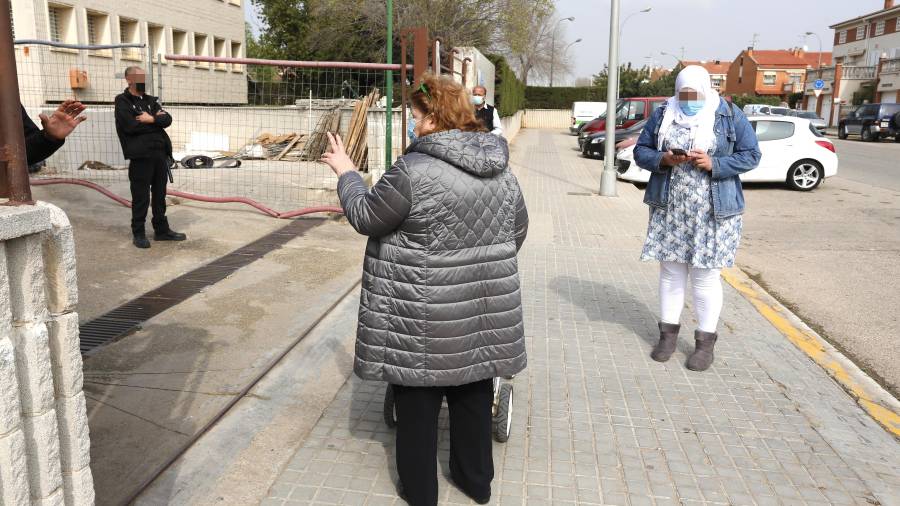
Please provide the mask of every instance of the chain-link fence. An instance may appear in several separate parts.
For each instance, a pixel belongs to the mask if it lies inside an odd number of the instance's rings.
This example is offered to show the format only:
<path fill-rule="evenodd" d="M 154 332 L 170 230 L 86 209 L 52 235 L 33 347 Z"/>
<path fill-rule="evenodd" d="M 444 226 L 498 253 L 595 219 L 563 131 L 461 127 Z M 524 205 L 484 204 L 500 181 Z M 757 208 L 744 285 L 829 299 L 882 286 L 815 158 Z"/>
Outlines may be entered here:
<path fill-rule="evenodd" d="M 127 198 L 127 168 L 116 133 L 112 100 L 125 90 L 124 69 L 133 64 L 147 70 L 147 92 L 157 96 L 174 121 L 167 131 L 172 141 L 174 160 L 181 162 L 174 172 L 173 190 L 215 198 L 236 197 L 255 200 L 269 207 L 303 208 L 336 205 L 336 179 L 330 169 L 319 160 L 327 145 L 326 131 L 340 132 L 360 170 L 377 173 L 386 168 L 384 92 L 389 65 L 337 62 L 296 62 L 170 55 L 147 57 L 145 48 L 132 46 L 54 47 L 43 44 L 16 42 L 21 97 L 30 115 L 36 120 L 39 113 L 51 111 L 60 101 L 73 97 L 88 104 L 87 118 L 67 140 L 66 145 L 31 177 L 38 178 L 69 178 L 91 181 Z M 394 110 L 393 137 L 398 140 L 402 130 L 399 111 Z M 398 72 L 392 74 L 395 90 L 403 92 Z M 399 142 L 395 141 L 392 157 L 399 154 Z"/>

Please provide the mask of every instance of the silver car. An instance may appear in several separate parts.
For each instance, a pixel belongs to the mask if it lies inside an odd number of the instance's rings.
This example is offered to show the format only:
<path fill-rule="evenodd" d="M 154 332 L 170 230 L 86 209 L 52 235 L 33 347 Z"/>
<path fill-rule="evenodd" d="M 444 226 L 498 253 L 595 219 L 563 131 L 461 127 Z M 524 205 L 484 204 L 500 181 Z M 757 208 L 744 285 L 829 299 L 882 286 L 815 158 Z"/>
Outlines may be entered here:
<path fill-rule="evenodd" d="M 816 113 L 808 111 L 796 111 L 791 115 L 801 118 L 809 120 L 811 124 L 815 129 L 821 133 L 825 133 L 827 129 L 827 124 L 823 118 L 819 117 Z"/>

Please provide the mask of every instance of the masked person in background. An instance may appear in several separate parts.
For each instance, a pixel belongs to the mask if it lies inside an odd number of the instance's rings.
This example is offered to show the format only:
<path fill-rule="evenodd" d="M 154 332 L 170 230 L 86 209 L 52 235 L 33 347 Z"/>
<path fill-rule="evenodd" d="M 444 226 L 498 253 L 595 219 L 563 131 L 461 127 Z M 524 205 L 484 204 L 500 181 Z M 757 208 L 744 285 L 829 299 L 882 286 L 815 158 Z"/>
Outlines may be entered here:
<path fill-rule="evenodd" d="M 676 78 L 676 94 L 652 114 L 637 142 L 634 152 L 636 164 L 651 173 L 644 200 L 652 210 L 641 260 L 658 260 L 661 266 L 659 286 L 661 309 L 659 342 L 651 353 L 653 360 L 666 362 L 675 351 L 688 278 L 692 287 L 698 328 L 695 332 L 696 345 L 686 364 L 689 370 L 700 371 L 708 369 L 713 362 L 719 316 L 723 305 L 723 292 L 720 279 L 720 269 L 733 266 L 742 231 L 743 195 L 739 175 L 755 168 L 760 160 L 761 154 L 753 127 L 739 108 L 721 98 L 712 87 L 709 73 L 701 66 L 686 66 Z"/>
<path fill-rule="evenodd" d="M 475 114 L 489 132 L 500 137 L 503 134 L 502 125 L 499 115 L 495 107 L 487 104 L 485 100 L 486 94 L 486 88 L 480 85 L 473 88 L 472 93 L 472 101 L 475 108 Z"/>
<path fill-rule="evenodd" d="M 154 239 L 158 241 L 184 241 L 186 236 L 171 229 L 166 218 L 166 188 L 168 180 L 168 161 L 172 151 L 171 142 L 164 129 L 171 125 L 173 119 L 160 105 L 157 98 L 145 93 L 145 71 L 139 67 L 130 65 L 124 73 L 129 88 L 115 98 L 115 119 L 117 132 L 125 158 L 129 160 L 129 178 L 132 197 L 132 229 L 134 245 L 139 248 L 149 248 L 150 244 L 145 233 L 145 221 L 152 194 L 152 224 L 155 232 Z"/>

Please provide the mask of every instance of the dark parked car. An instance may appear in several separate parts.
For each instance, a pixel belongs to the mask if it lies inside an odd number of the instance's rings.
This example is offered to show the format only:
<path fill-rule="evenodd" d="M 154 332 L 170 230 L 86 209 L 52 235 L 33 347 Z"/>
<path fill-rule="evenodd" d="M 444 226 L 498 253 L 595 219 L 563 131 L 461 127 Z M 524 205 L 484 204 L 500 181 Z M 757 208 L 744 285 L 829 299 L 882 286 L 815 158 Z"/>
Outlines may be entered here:
<path fill-rule="evenodd" d="M 863 141 L 876 141 L 882 138 L 893 137 L 900 143 L 900 104 L 862 104 L 839 123 L 838 135 L 840 139 L 845 139 L 850 135 L 859 135 Z"/>
<path fill-rule="evenodd" d="M 582 146 L 582 155 L 588 158 L 595 158 L 604 159 L 605 155 L 605 148 L 606 132 L 604 131 L 589 135 Z M 616 144 L 628 138 L 639 136 L 648 120 L 644 119 L 634 124 L 628 128 L 616 130 L 615 140 Z"/>

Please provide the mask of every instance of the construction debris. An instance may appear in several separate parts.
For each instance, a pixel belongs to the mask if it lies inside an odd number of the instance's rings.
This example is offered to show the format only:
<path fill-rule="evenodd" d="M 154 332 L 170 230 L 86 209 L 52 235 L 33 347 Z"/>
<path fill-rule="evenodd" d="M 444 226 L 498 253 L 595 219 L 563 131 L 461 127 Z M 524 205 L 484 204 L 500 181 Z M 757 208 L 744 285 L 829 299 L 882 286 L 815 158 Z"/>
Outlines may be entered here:
<path fill-rule="evenodd" d="M 322 113 L 313 131 L 308 134 L 291 133 L 278 135 L 264 132 L 233 156 L 237 159 L 257 159 L 277 161 L 319 161 L 329 147 L 327 133 L 339 133 L 341 129 L 341 119 L 347 103 L 342 101 Z M 349 127 L 343 138 L 345 147 L 349 156 L 360 170 L 365 170 L 367 165 L 367 126 L 369 109 L 376 104 L 381 95 L 378 89 L 373 89 L 368 95 L 354 104 Z"/>

